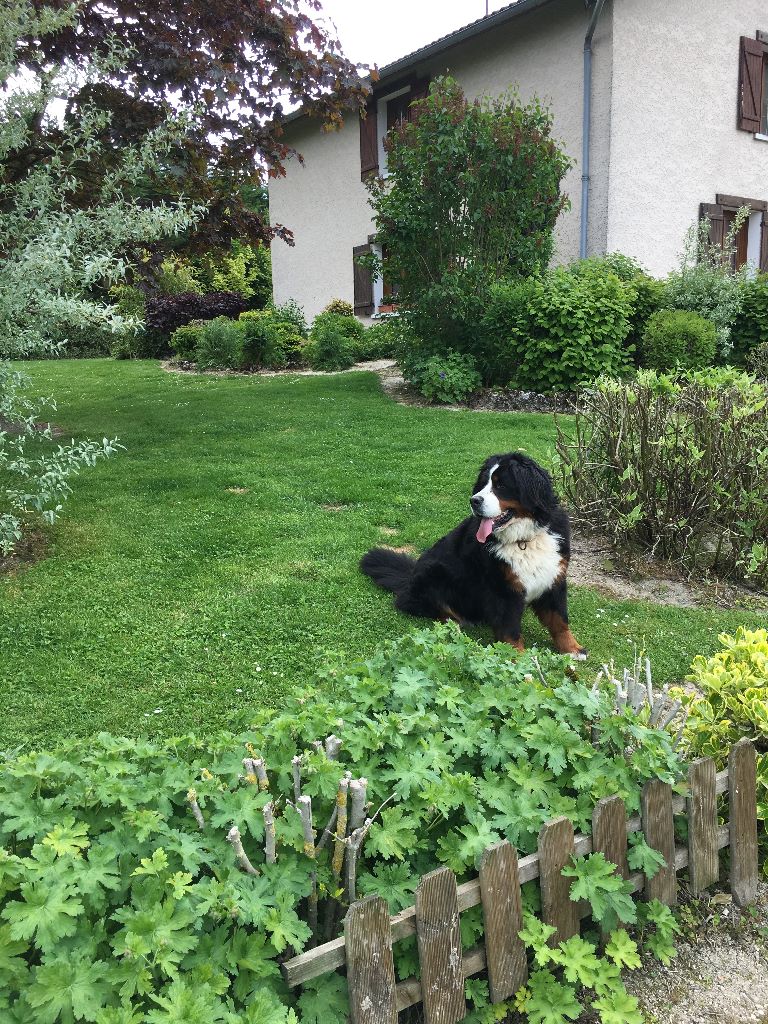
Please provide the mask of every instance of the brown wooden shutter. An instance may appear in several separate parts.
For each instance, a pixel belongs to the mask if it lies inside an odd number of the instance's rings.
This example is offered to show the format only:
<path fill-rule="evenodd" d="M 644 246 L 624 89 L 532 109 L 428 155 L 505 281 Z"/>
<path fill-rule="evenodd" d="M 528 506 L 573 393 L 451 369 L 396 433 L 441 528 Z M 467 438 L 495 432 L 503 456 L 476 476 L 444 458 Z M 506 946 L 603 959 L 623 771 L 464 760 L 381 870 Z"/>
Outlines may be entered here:
<path fill-rule="evenodd" d="M 760 247 L 759 270 L 764 273 L 768 273 L 768 212 L 764 211 L 761 223 L 761 242 Z"/>
<path fill-rule="evenodd" d="M 700 206 L 700 219 L 708 218 L 710 223 L 709 236 L 710 244 L 722 246 L 725 238 L 725 221 L 723 207 L 718 204 L 710 204 L 702 203 Z"/>
<path fill-rule="evenodd" d="M 379 155 L 377 121 L 377 106 L 376 101 L 372 99 L 367 104 L 365 117 L 360 116 L 360 143 L 361 177 L 363 179 L 372 174 L 376 176 L 379 172 Z"/>
<path fill-rule="evenodd" d="M 429 79 L 425 79 L 414 82 L 411 88 L 410 102 L 414 103 L 424 99 L 428 95 L 429 89 Z M 416 111 L 410 107 L 410 117 L 412 121 Z"/>
<path fill-rule="evenodd" d="M 374 307 L 373 298 L 373 282 L 371 273 L 369 269 L 360 265 L 358 261 L 360 256 L 368 254 L 372 247 L 368 244 L 353 247 L 354 302 L 354 313 L 359 316 L 370 316 L 373 312 Z"/>
<path fill-rule="evenodd" d="M 764 46 L 760 41 L 747 37 L 741 37 L 740 43 L 738 104 L 738 128 L 753 133 L 760 132 L 761 122 L 763 80 Z"/>

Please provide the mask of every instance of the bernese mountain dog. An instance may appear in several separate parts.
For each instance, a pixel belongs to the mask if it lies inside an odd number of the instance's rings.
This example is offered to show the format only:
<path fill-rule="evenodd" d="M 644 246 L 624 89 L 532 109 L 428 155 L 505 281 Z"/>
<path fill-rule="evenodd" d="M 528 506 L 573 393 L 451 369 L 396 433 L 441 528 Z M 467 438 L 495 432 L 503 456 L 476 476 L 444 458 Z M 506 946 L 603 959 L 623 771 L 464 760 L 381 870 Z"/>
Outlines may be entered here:
<path fill-rule="evenodd" d="M 518 452 L 490 456 L 483 464 L 469 501 L 473 513 L 417 559 L 383 548 L 372 549 L 361 559 L 360 568 L 379 586 L 394 593 L 396 608 L 417 617 L 489 625 L 497 641 L 504 641 L 523 651 L 520 622 L 528 604 L 550 633 L 556 650 L 581 660 L 588 654 L 572 635 L 568 623 L 566 573 L 570 557 L 570 530 L 568 517 L 554 493 L 550 475 L 532 459 Z"/>

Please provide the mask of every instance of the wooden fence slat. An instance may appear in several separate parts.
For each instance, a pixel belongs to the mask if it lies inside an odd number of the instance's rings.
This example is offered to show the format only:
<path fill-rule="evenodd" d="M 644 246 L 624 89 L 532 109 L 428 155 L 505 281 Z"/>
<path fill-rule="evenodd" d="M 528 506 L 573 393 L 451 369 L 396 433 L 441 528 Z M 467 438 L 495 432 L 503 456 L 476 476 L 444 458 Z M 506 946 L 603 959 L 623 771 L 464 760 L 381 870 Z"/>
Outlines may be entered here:
<path fill-rule="evenodd" d="M 479 871 L 484 923 L 484 937 L 491 1003 L 499 1003 L 511 997 L 527 980 L 527 959 L 525 947 L 518 934 L 523 926 L 517 852 L 507 840 L 487 848 L 484 852 Z"/>
<path fill-rule="evenodd" d="M 304 952 L 282 964 L 281 969 L 288 986 L 293 987 L 343 966 L 345 962 L 345 942 L 343 936 Z M 410 906 L 391 918 L 391 933 L 393 942 L 416 934 L 415 907 Z M 479 879 L 474 878 L 458 886 L 458 902 L 460 911 L 479 905 L 481 901 Z M 539 878 L 539 856 L 536 852 L 519 859 L 518 868 L 520 884 Z M 592 837 L 580 835 L 575 837 L 575 851 L 577 856 L 587 856 L 593 850 Z M 725 769 L 717 773 L 716 791 L 718 795 L 729 793 L 729 770 Z M 627 833 L 641 831 L 641 817 L 636 815 L 627 821 Z M 679 813 L 685 811 L 685 798 L 676 794 L 673 798 L 673 811 Z M 728 845 L 728 825 L 718 831 L 718 844 L 720 848 Z M 688 864 L 688 851 L 682 848 L 676 855 L 678 868 Z M 636 873 L 630 877 L 635 880 L 641 880 L 641 876 Z M 724 837 L 719 834 L 724 830 Z M 638 881 L 637 888 L 642 888 Z"/>
<path fill-rule="evenodd" d="M 351 1024 L 398 1024 L 398 1013 L 396 1003 L 396 986 L 388 904 L 381 896 L 372 896 L 351 905 L 346 916 L 344 928 Z"/>
<path fill-rule="evenodd" d="M 717 841 L 716 768 L 712 758 L 700 758 L 690 765 L 688 774 L 689 794 L 687 799 L 689 868 L 690 882 L 692 891 L 696 896 L 719 879 L 719 863 Z"/>
<path fill-rule="evenodd" d="M 593 810 L 592 826 L 593 852 L 602 852 L 606 859 L 617 866 L 618 874 L 626 880 L 629 876 L 629 869 L 627 859 L 627 821 L 624 801 L 618 796 L 610 796 L 600 799 Z"/>
<path fill-rule="evenodd" d="M 755 897 L 758 879 L 757 810 L 756 791 L 756 755 L 753 743 L 744 738 L 732 747 L 729 756 L 728 765 L 730 788 L 729 803 L 730 867 L 731 891 L 737 905 L 743 906 L 751 902 Z"/>
<path fill-rule="evenodd" d="M 543 824 L 539 834 L 538 847 L 542 911 L 542 918 L 546 924 L 554 926 L 557 930 L 549 941 L 553 946 L 579 933 L 579 916 L 577 904 L 570 899 L 571 879 L 561 875 L 562 868 L 569 863 L 574 853 L 574 833 L 572 824 L 568 818 L 563 816 Z"/>
<path fill-rule="evenodd" d="M 670 785 L 654 778 L 644 785 L 642 793 L 642 824 L 647 844 L 663 855 L 667 865 L 659 869 L 652 879 L 646 879 L 645 896 L 647 900 L 657 899 L 669 906 L 677 905 L 677 882 L 675 864 L 675 850 L 672 793 Z"/>
<path fill-rule="evenodd" d="M 440 868 L 422 877 L 416 892 L 416 927 L 421 976 L 422 997 L 426 1024 L 456 1024 L 465 1018 L 467 1011 L 464 990 L 464 976 L 462 968 L 462 953 L 457 891 L 454 873 L 449 868 Z"/>

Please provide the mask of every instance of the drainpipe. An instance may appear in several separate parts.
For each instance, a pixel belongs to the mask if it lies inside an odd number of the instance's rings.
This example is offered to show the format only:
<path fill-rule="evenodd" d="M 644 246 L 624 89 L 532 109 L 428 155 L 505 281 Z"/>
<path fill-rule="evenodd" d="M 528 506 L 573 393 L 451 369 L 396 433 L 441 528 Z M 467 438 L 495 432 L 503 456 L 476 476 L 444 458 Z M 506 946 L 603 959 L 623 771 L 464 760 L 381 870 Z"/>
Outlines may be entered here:
<path fill-rule="evenodd" d="M 592 90 L 592 40 L 605 0 L 594 0 L 591 17 L 584 43 L 583 104 L 582 147 L 582 181 L 580 237 L 580 258 L 585 258 L 587 254 L 587 240 L 589 205 L 590 165 L 591 94 Z"/>

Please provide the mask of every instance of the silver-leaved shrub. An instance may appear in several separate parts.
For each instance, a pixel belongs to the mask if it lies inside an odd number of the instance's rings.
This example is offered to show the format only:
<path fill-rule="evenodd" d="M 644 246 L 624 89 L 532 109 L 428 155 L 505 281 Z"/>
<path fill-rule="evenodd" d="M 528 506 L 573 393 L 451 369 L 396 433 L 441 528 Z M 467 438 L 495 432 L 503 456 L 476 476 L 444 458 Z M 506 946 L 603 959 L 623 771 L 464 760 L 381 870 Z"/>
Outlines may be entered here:
<path fill-rule="evenodd" d="M 16 55 L 18 40 L 76 27 L 77 4 L 61 8 L 8 0 L 0 24 L 0 173 L 13 166 L 14 172 L 0 175 L 0 360 L 18 359 L 64 347 L 68 331 L 106 330 L 115 333 L 135 330 L 139 322 L 122 316 L 114 306 L 91 297 L 95 285 L 106 289 L 124 279 L 128 266 L 126 253 L 133 244 L 147 243 L 189 227 L 202 211 L 178 203 L 140 204 L 130 192 L 151 166 L 162 160 L 185 128 L 183 119 L 169 117 L 137 147 L 127 147 L 100 180 L 97 199 L 85 209 L 77 201 L 82 170 L 99 157 L 110 115 L 92 105 L 82 104 L 62 117 L 66 100 L 85 84 L 103 82 L 122 65 L 120 52 L 113 50 L 89 69 L 85 81 L 66 67 L 49 67 L 37 74 L 19 66 Z M 27 519 L 41 513 L 54 518 L 68 489 L 67 479 L 77 470 L 114 450 L 114 442 L 79 441 L 53 446 L 49 431 L 39 425 L 42 408 L 25 399 L 26 378 L 0 361 L 0 552 L 7 553 L 15 544 Z M 31 136 L 31 124 L 49 126 L 47 149 L 20 171 Z"/>

